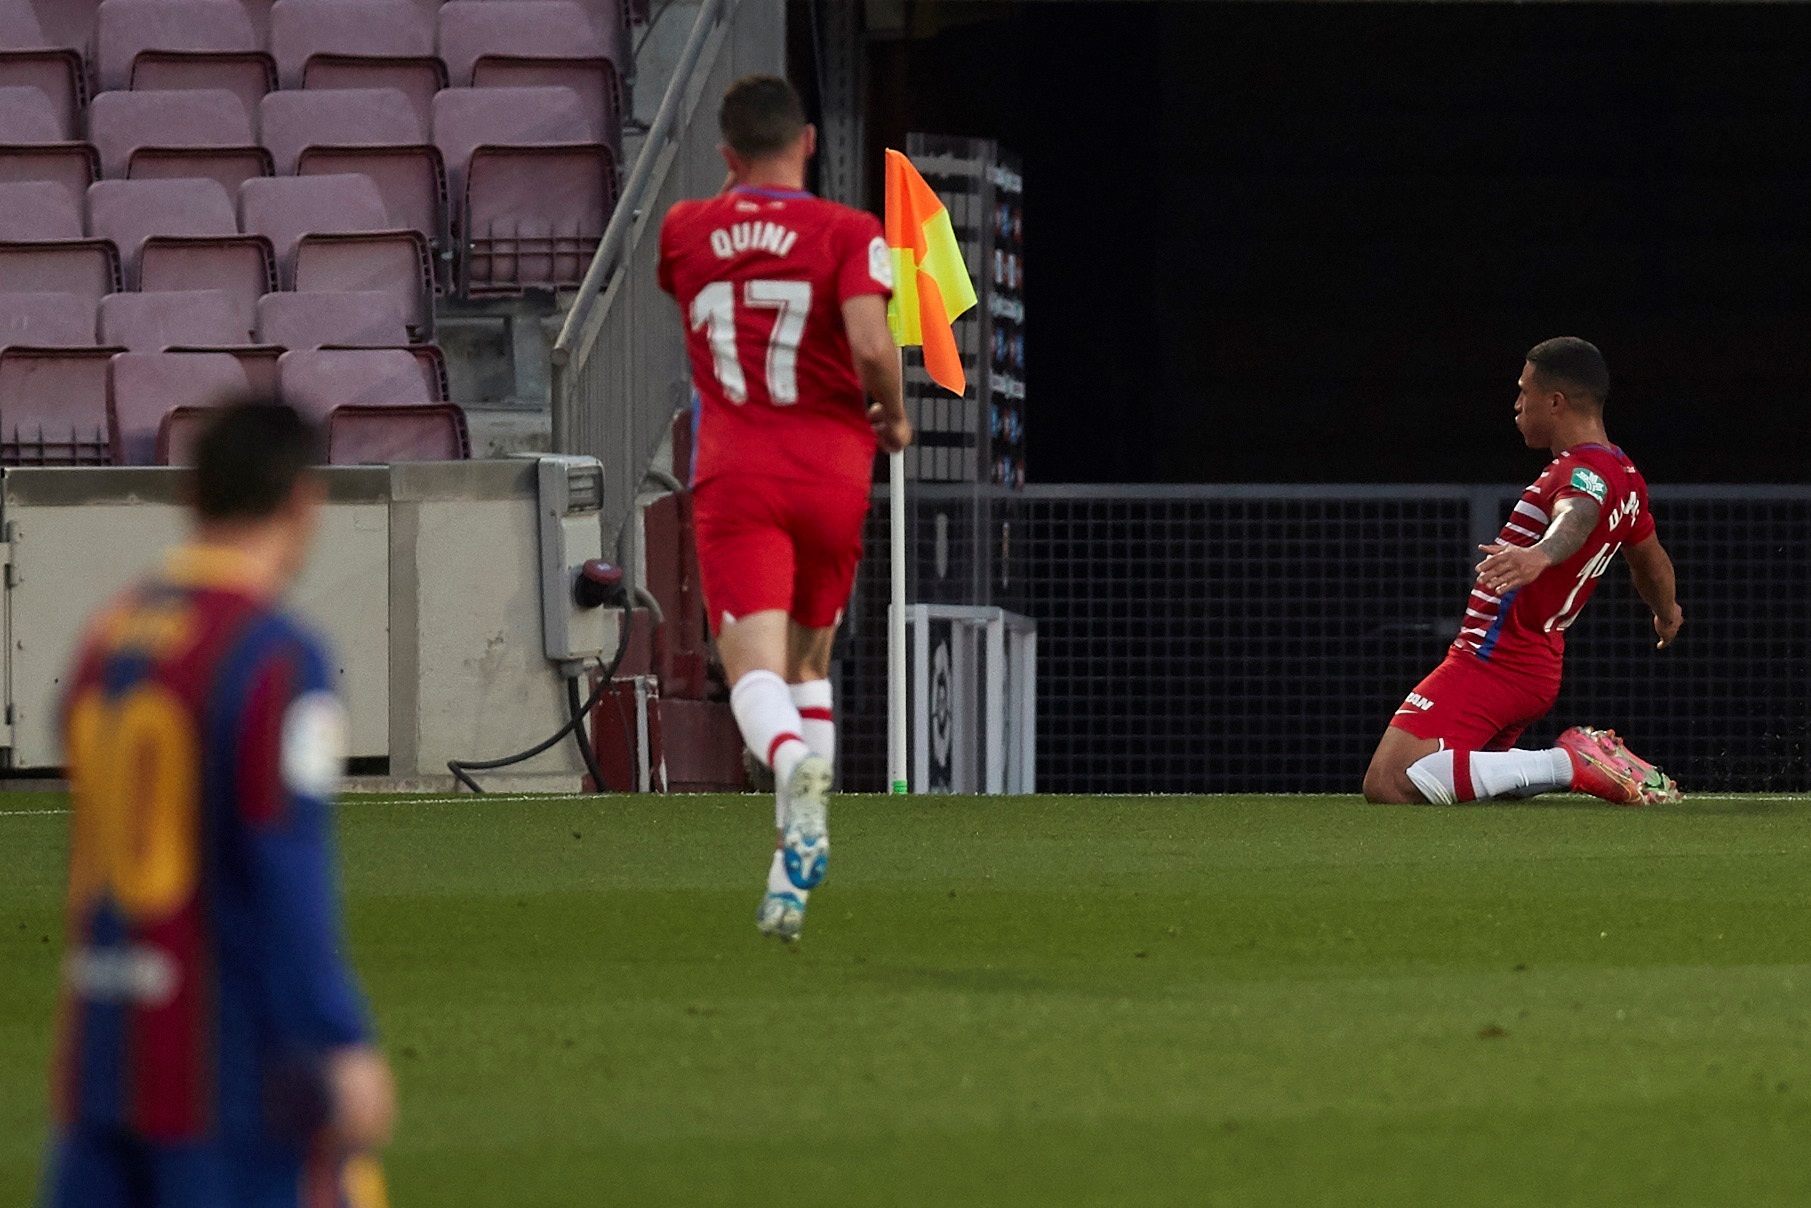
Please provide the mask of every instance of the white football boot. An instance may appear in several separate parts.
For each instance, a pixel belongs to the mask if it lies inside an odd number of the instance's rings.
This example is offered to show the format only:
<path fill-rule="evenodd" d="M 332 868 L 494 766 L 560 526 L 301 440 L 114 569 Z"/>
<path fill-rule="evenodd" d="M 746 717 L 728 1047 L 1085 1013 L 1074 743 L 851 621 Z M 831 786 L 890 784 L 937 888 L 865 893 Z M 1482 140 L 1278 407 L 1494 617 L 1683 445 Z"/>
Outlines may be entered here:
<path fill-rule="evenodd" d="M 799 889 L 810 890 L 819 885 L 826 875 L 829 850 L 827 827 L 827 807 L 834 772 L 829 761 L 813 753 L 801 760 L 788 778 L 781 801 L 783 822 L 781 840 L 784 868 L 791 883 Z"/>
<path fill-rule="evenodd" d="M 757 927 L 761 934 L 790 943 L 797 940 L 801 933 L 806 908 L 804 902 L 796 895 L 769 891 L 762 899 L 757 913 Z"/>

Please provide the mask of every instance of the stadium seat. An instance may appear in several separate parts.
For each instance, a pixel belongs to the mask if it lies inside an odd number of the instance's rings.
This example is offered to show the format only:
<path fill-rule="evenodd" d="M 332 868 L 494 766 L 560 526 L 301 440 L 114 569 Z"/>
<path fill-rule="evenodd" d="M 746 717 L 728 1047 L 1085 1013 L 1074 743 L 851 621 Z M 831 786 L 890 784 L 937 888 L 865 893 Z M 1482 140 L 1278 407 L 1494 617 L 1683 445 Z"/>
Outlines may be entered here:
<path fill-rule="evenodd" d="M 384 464 L 411 462 L 467 460 L 470 456 L 469 435 L 463 410 L 452 404 L 416 404 L 396 405 L 340 405 L 332 410 L 328 418 L 328 463 L 333 465 Z"/>
<path fill-rule="evenodd" d="M 254 117 L 262 95 L 276 87 L 276 71 L 242 5 L 233 0 L 104 0 L 98 9 L 94 51 L 96 74 L 102 89 L 175 90 L 224 89 L 238 96 L 249 118 Z"/>
<path fill-rule="evenodd" d="M 325 422 L 334 408 L 346 405 L 402 405 L 441 402 L 416 359 L 407 350 L 301 350 L 286 352 L 279 360 L 279 386 L 285 399 L 316 422 Z"/>
<path fill-rule="evenodd" d="M 565 0 L 583 10 L 599 35 L 611 48 L 624 44 L 631 24 L 645 24 L 647 16 L 647 0 Z M 628 73 L 633 65 L 618 58 L 619 68 Z M 437 6 L 443 0 L 432 0 Z"/>
<path fill-rule="evenodd" d="M 615 159 L 611 150 L 591 133 L 581 99 L 567 87 L 450 89 L 435 97 L 434 136 L 446 162 L 456 210 L 455 227 L 460 245 L 459 287 L 468 296 L 520 293 L 525 288 L 555 289 L 579 284 L 598 243 L 616 196 Z"/>
<path fill-rule="evenodd" d="M 425 125 L 406 95 L 395 89 L 339 89 L 277 92 L 265 97 L 262 109 L 263 138 L 280 173 L 310 175 L 363 174 L 377 186 L 393 226 L 418 230 L 436 247 L 445 245 L 447 192 L 445 172 L 438 149 L 429 142 Z"/>
<path fill-rule="evenodd" d="M 37 47 L 45 43 L 45 37 L 35 10 L 29 0 L 0 0 L 0 48 Z"/>
<path fill-rule="evenodd" d="M 198 180 L 102 180 L 90 188 L 88 202 L 91 229 L 113 241 L 122 251 L 132 288 L 159 291 L 222 289 L 231 295 L 246 330 L 254 328 L 257 299 L 276 288 L 276 268 L 270 241 L 257 234 L 240 235 L 230 198 L 218 181 Z"/>
<path fill-rule="evenodd" d="M 86 41 L 66 41 L 57 31 L 43 27 L 39 14 L 27 0 L 0 0 L 0 88 L 35 87 L 46 95 L 58 120 L 59 139 L 74 139 L 81 131 L 81 114 L 87 100 L 87 75 L 82 56 Z M 78 7 L 83 0 L 69 0 L 70 8 Z"/>
<path fill-rule="evenodd" d="M 99 0 L 9 0 L 9 2 L 34 9 L 40 27 L 44 45 L 85 53 L 92 42 Z"/>
<path fill-rule="evenodd" d="M 270 12 L 274 0 L 240 0 L 259 40 L 260 44 L 269 48 Z"/>
<path fill-rule="evenodd" d="M 415 359 L 432 398 L 449 398 L 445 356 L 438 344 L 409 342 L 407 327 L 392 295 L 371 290 L 335 293 L 281 292 L 267 296 L 259 301 L 259 335 L 265 345 L 291 350 L 380 348 L 405 351 Z"/>
<path fill-rule="evenodd" d="M 95 341 L 95 329 L 92 311 L 83 298 L 72 294 L 39 292 L 0 293 L 0 349 L 12 346 L 35 347 L 91 347 Z"/>
<path fill-rule="evenodd" d="M 72 293 L 84 299 L 91 310 L 98 306 L 100 298 L 123 287 L 120 260 L 114 245 L 104 239 L 86 238 L 79 205 L 72 205 L 64 185 L 49 181 L 0 183 L 0 291 Z"/>
<path fill-rule="evenodd" d="M 159 426 L 154 456 L 155 464 L 173 466 L 188 466 L 193 464 L 194 445 L 204 430 L 213 409 L 209 406 L 176 406 L 165 414 Z"/>
<path fill-rule="evenodd" d="M 63 119 L 48 96 L 35 86 L 0 87 L 0 182 L 53 181 L 63 186 L 78 209 L 88 186 L 99 176 L 99 159 L 93 146 L 68 139 Z"/>
<path fill-rule="evenodd" d="M 178 354 L 154 352 L 124 352 L 111 357 L 108 418 L 113 464 L 138 466 L 158 464 L 159 434 L 166 416 L 177 407 L 208 408 L 246 394 L 249 387 L 237 359 L 225 354 Z"/>
<path fill-rule="evenodd" d="M 107 363 L 118 348 L 74 347 L 30 347 L 14 345 L 0 350 L 0 463 L 11 465 L 110 465 L 111 447 L 107 426 Z"/>
<path fill-rule="evenodd" d="M 251 122 L 236 95 L 221 89 L 182 91 L 103 92 L 89 106 L 89 134 L 99 152 L 103 173 L 110 178 L 204 178 L 216 180 L 232 194 L 245 179 L 273 174 L 271 154 L 256 143 Z"/>
<path fill-rule="evenodd" d="M 452 86 L 497 87 L 565 86 L 580 96 L 592 127 L 615 152 L 620 151 L 621 93 L 618 65 L 621 60 L 620 38 L 606 39 L 582 8 L 568 0 L 519 0 L 506 4 L 491 0 L 449 0 L 439 13 L 440 49 Z"/>
<path fill-rule="evenodd" d="M 351 291 L 330 293 L 282 292 L 267 295 L 258 301 L 258 339 L 296 351 L 327 347 L 394 347 L 408 343 L 407 327 L 392 295 L 376 291 Z"/>
<path fill-rule="evenodd" d="M 412 330 L 424 334 L 432 330 L 433 273 L 427 242 L 420 232 L 394 226 L 374 183 L 361 174 L 253 179 L 241 186 L 239 204 L 242 229 L 268 237 L 275 251 L 285 288 L 311 291 L 380 290 L 394 297 Z"/>
<path fill-rule="evenodd" d="M 101 343 L 123 347 L 132 352 L 161 352 L 174 347 L 242 345 L 252 342 L 252 332 L 243 322 L 234 296 L 220 290 L 119 293 L 101 299 L 98 329 Z"/>
<path fill-rule="evenodd" d="M 437 54 L 433 13 L 406 0 L 279 0 L 271 10 L 270 42 L 285 89 L 395 88 L 407 95 L 426 125 L 434 95 L 447 85 L 447 71 Z"/>

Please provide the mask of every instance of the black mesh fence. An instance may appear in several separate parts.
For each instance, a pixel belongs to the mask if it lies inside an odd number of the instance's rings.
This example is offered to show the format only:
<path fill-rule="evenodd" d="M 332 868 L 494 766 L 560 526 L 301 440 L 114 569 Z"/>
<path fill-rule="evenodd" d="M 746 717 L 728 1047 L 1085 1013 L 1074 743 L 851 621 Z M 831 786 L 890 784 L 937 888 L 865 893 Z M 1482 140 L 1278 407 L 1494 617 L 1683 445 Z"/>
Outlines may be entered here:
<path fill-rule="evenodd" d="M 1362 487 L 1089 487 L 998 490 L 921 487 L 911 493 L 909 595 L 913 602 L 998 604 L 1033 617 L 1039 628 L 1038 786 L 1056 792 L 1355 792 L 1372 749 L 1403 694 L 1442 657 L 1464 607 L 1477 542 L 1493 536 L 1520 488 Z M 1653 492 L 1661 536 L 1677 561 L 1687 626 L 1676 648 L 1657 655 L 1647 614 L 1619 561 L 1571 633 L 1565 685 L 1554 713 L 1523 740 L 1541 744 L 1565 724 L 1611 726 L 1678 777 L 1687 791 L 1804 791 L 1811 781 L 1811 488 L 1695 487 Z M 886 500 L 883 492 L 870 519 L 868 551 L 849 620 L 842 667 L 843 781 L 849 790 L 879 790 L 885 783 Z"/>

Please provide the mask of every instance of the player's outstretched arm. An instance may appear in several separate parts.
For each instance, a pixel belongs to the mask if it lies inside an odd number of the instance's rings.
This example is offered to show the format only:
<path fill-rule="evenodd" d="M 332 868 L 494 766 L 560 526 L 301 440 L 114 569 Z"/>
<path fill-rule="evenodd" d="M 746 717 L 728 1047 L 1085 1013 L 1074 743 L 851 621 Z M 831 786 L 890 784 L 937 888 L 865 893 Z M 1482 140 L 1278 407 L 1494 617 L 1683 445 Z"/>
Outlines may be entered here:
<path fill-rule="evenodd" d="M 911 444 L 913 432 L 904 407 L 900 354 L 886 323 L 886 297 L 878 294 L 860 294 L 842 302 L 842 314 L 854 366 L 866 394 L 873 401 L 868 411 L 881 449 L 887 453 L 899 452 Z"/>
<path fill-rule="evenodd" d="M 1656 535 L 1651 535 L 1645 540 L 1625 548 L 1624 553 L 1637 591 L 1653 612 L 1658 649 L 1665 649 L 1674 641 L 1683 622 L 1682 610 L 1676 600 L 1676 583 L 1673 563 Z"/>
<path fill-rule="evenodd" d="M 1594 500 L 1583 496 L 1569 496 L 1557 501 L 1546 533 L 1531 547 L 1520 547 L 1498 542 L 1478 547 L 1488 556 L 1478 566 L 1479 582 L 1487 591 L 1500 596 L 1532 583 L 1541 573 L 1578 553 L 1597 524 L 1602 509 Z"/>

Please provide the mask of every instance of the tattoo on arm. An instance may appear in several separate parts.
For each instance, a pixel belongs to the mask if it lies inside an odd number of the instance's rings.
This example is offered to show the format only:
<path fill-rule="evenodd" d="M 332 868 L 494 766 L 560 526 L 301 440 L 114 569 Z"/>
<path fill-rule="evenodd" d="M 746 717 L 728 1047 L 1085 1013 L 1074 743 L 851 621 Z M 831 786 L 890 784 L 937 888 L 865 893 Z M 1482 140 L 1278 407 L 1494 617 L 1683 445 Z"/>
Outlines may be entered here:
<path fill-rule="evenodd" d="M 1546 532 L 1534 548 L 1541 550 L 1556 565 L 1571 557 L 1580 550 L 1595 527 L 1602 510 L 1593 500 L 1574 497 L 1560 501 L 1556 506 L 1554 517 Z"/>

